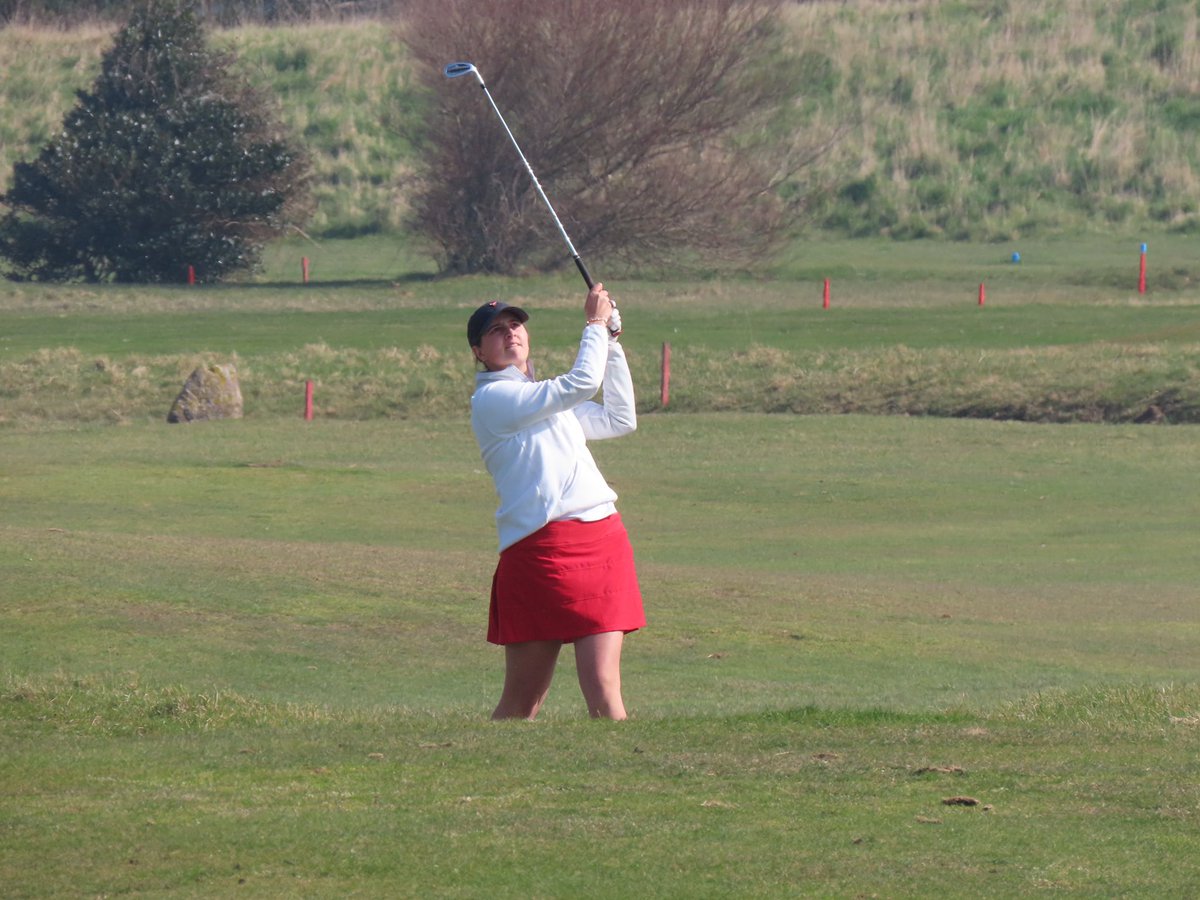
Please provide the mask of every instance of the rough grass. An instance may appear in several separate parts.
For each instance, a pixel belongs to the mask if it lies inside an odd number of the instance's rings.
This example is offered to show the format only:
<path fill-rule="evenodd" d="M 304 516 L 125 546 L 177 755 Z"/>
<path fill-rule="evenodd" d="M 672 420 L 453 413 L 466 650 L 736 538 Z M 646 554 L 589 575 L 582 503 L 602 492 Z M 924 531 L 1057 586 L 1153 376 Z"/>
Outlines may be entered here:
<path fill-rule="evenodd" d="M 791 351 L 760 345 L 730 353 L 698 346 L 674 352 L 669 407 L 673 412 L 760 412 L 804 414 L 874 414 L 1009 419 L 1035 422 L 1200 423 L 1200 343 L 1168 346 L 1145 344 L 993 350 L 895 347 L 881 350 Z M 459 414 L 472 388 L 473 374 L 458 356 L 430 345 L 378 349 L 336 348 L 320 342 L 284 352 L 260 353 L 248 358 L 207 354 L 137 355 L 118 360 L 69 347 L 42 350 L 11 362 L 0 362 L 0 424 L 27 424 L 35 422 L 124 423 L 161 417 L 193 369 L 219 360 L 236 364 L 245 401 L 255 417 L 297 416 L 307 381 L 313 380 L 316 415 L 347 419 L 444 417 Z M 661 409 L 655 358 L 641 358 L 636 367 L 642 413 Z M 568 369 L 571 360 L 560 352 L 542 354 L 540 364 L 556 371 Z"/>
<path fill-rule="evenodd" d="M 729 357 L 688 354 L 672 373 L 688 387 L 672 393 L 672 402 L 679 411 L 761 409 L 768 412 L 889 414 L 987 418 L 1050 422 L 1200 422 L 1200 343 L 1170 349 L 1154 345 L 1029 348 L 1004 350 L 914 349 L 900 346 L 880 351 L 848 351 L 790 354 L 773 348 L 755 347 Z"/>
<path fill-rule="evenodd" d="M 1038 243 L 1017 266 L 1007 261 L 1007 247 L 858 241 L 802 243 L 772 277 L 612 282 L 627 316 L 626 344 L 643 414 L 661 410 L 662 348 L 672 347 L 668 412 L 865 413 L 1083 423 L 1192 423 L 1200 421 L 1200 328 L 1196 320 L 1198 271 L 1190 238 L 1163 237 L 1150 250 L 1150 293 L 1136 294 L 1137 246 L 1108 236 Z M 464 350 L 462 322 L 482 299 L 498 295 L 536 310 L 535 361 L 543 375 L 568 369 L 578 327 L 579 284 L 572 278 L 436 279 L 416 263 L 409 246 L 378 237 L 349 241 L 287 241 L 271 248 L 265 270 L 244 283 L 210 288 L 12 285 L 0 288 L 0 309 L 8 322 L 0 341 L 0 424 L 131 422 L 162 419 L 192 369 L 217 362 L 236 363 L 248 417 L 300 416 L 306 380 L 314 382 L 317 417 L 347 419 L 452 417 L 462 412 L 474 375 Z M 314 280 L 301 286 L 298 262 L 302 255 L 312 256 Z M 824 274 L 832 274 L 832 308 L 820 305 Z M 978 285 L 989 285 L 986 306 L 976 304 Z"/>

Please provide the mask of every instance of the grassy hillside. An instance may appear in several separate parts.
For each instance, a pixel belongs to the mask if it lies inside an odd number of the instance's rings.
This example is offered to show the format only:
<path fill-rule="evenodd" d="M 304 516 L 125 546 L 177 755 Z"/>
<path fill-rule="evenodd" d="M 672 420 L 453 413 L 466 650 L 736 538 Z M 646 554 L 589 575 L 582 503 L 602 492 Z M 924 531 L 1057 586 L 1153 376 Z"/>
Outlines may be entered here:
<path fill-rule="evenodd" d="M 813 121 L 830 128 L 849 124 L 849 132 L 822 169 L 833 176 L 833 192 L 820 210 L 821 222 L 857 233 L 889 232 L 897 236 L 1006 237 L 1061 229 L 1145 226 L 1190 230 L 1198 226 L 1200 155 L 1193 136 L 1200 119 L 1200 53 L 1197 48 L 1197 4 L 1188 0 L 962 0 L 958 2 L 903 2 L 796 5 L 789 15 L 811 75 L 802 90 Z"/>
<path fill-rule="evenodd" d="M 839 137 L 832 150 L 803 176 L 799 189 L 813 193 L 813 226 L 852 235 L 933 236 L 998 240 L 1044 233 L 1085 230 L 1189 231 L 1200 227 L 1200 151 L 1192 137 L 1200 118 L 1200 55 L 1196 41 L 1198 10 L 1194 0 L 990 0 L 975 2 L 795 3 L 785 13 L 806 78 L 796 85 L 796 134 Z M 309 230 L 325 236 L 394 231 L 400 227 L 410 150 L 395 133 L 402 116 L 420 114 L 398 46 L 387 24 L 361 22 L 271 29 L 252 27 L 217 32 L 213 39 L 238 51 L 251 77 L 278 93 L 284 117 L 309 144 L 319 173 L 318 212 Z M 14 161 L 31 156 L 59 124 L 75 90 L 90 85 L 111 32 L 95 27 L 66 33 L 13 27 L 0 31 L 0 178 L 6 185 Z"/>
<path fill-rule="evenodd" d="M 235 50 L 249 79 L 269 87 L 279 98 L 280 114 L 311 152 L 317 175 L 317 211 L 309 226 L 310 233 L 332 237 L 397 230 L 400 224 L 409 149 L 396 133 L 396 118 L 412 112 L 413 100 L 408 91 L 400 51 L 387 26 L 379 23 L 362 22 L 339 25 L 303 25 L 274 29 L 254 26 L 212 33 L 213 44 Z M 98 72 L 101 56 L 111 44 L 113 29 L 93 26 L 69 32 L 13 27 L 0 30 L 0 59 L 4 59 L 4 77 L 0 81 L 0 184 L 8 187 L 14 161 L 31 158 L 55 131 L 74 100 L 74 91 L 89 88 Z"/>

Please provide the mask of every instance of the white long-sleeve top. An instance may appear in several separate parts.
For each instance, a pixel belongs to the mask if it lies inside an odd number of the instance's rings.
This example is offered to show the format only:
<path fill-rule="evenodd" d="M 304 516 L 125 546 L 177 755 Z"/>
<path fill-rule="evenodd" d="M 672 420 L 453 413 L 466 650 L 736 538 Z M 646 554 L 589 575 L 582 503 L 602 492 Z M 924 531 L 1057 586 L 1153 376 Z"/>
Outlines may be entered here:
<path fill-rule="evenodd" d="M 485 464 L 494 481 L 499 500 L 496 518 L 500 551 L 556 520 L 570 518 L 593 521 L 614 513 L 617 495 L 603 478 L 585 442 L 621 436 L 637 429 L 632 381 L 622 347 L 610 339 L 603 324 L 586 325 L 575 362 L 569 372 L 547 381 L 531 381 L 513 365 L 501 371 L 478 372 L 471 402 L 471 424 Z M 603 405 L 592 400 L 603 386 Z"/>

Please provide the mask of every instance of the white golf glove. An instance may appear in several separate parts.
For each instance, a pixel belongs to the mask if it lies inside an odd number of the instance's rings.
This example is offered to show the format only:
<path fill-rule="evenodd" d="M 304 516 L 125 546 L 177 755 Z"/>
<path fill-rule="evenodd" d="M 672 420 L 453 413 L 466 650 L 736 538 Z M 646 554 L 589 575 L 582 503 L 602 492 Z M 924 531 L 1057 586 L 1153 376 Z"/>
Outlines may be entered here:
<path fill-rule="evenodd" d="M 611 311 L 611 314 L 608 323 L 608 330 L 612 339 L 616 339 L 622 332 L 622 327 L 620 315 L 618 309 L 614 306 Z"/>

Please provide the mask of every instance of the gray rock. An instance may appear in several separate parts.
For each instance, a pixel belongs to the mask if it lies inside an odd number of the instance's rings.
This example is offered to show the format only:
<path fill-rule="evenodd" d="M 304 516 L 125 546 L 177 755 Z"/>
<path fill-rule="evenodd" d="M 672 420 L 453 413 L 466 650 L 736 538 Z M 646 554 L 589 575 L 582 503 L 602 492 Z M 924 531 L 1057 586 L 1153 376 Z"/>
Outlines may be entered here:
<path fill-rule="evenodd" d="M 168 413 L 167 422 L 175 423 L 220 419 L 240 419 L 243 415 L 243 403 L 236 368 L 233 364 L 213 364 L 198 368 L 190 375 Z"/>

